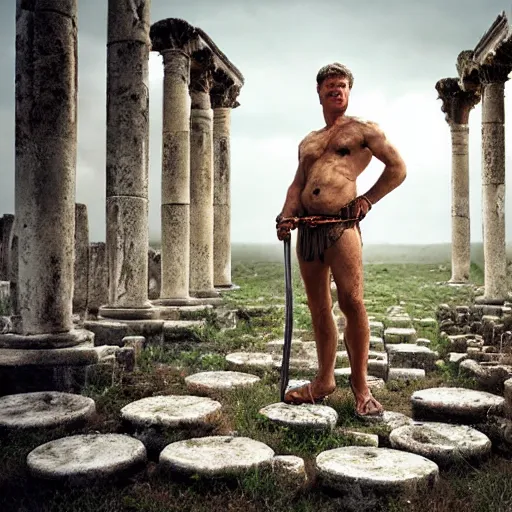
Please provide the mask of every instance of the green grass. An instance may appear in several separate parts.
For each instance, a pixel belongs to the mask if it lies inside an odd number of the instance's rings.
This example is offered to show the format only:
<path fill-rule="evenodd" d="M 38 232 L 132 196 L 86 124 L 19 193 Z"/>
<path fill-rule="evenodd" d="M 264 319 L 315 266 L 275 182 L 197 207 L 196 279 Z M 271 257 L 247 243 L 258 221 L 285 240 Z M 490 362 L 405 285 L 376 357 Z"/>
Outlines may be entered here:
<path fill-rule="evenodd" d="M 214 397 L 223 404 L 222 416 L 213 423 L 211 433 L 224 435 L 232 432 L 264 442 L 281 455 L 297 455 L 304 458 L 311 483 L 301 490 L 281 484 L 267 471 L 252 471 L 235 479 L 207 481 L 200 478 L 185 479 L 160 473 L 154 460 L 150 461 L 144 471 L 125 482 L 76 489 L 43 485 L 30 479 L 26 473 L 25 458 L 29 451 L 43 442 L 62 436 L 62 432 L 0 436 L 0 511 L 96 512 L 225 511 L 346 511 L 447 512 L 464 508 L 465 512 L 503 512 L 512 510 L 512 469 L 509 461 L 495 454 L 480 467 L 463 466 L 441 472 L 439 488 L 431 493 L 422 493 L 406 501 L 388 497 L 380 501 L 353 502 L 314 486 L 314 461 L 317 454 L 328 449 L 351 444 L 355 441 L 342 429 L 355 429 L 385 437 L 386 428 L 362 423 L 355 418 L 353 397 L 346 386 L 341 386 L 326 402 L 339 413 L 338 427 L 331 432 L 315 433 L 275 426 L 258 413 L 261 407 L 279 400 L 278 372 L 262 373 L 262 380 L 253 388 L 221 393 Z M 194 332 L 194 339 L 166 346 L 149 347 L 144 350 L 137 369 L 133 373 L 116 375 L 115 385 L 108 387 L 90 387 L 82 392 L 96 400 L 97 415 L 92 424 L 74 432 L 124 432 L 124 427 L 119 418 L 119 410 L 130 401 L 160 394 L 187 394 L 183 377 L 198 371 L 227 369 L 225 354 L 240 350 L 264 351 L 265 342 L 282 337 L 284 322 L 284 276 L 281 254 L 262 251 L 255 256 L 247 246 L 233 260 L 233 281 L 242 288 L 225 294 L 225 305 L 238 311 L 239 320 L 236 329 L 221 330 L 214 314 L 206 314 L 206 327 Z M 389 306 L 401 304 L 413 318 L 434 317 L 439 303 L 470 304 L 475 297 L 475 287 L 453 288 L 445 284 L 450 276 L 449 264 L 437 261 L 424 263 L 396 263 L 385 261 L 365 266 L 365 297 L 369 314 L 381 320 Z M 411 415 L 410 396 L 416 389 L 444 385 L 473 387 L 474 383 L 459 376 L 455 365 L 445 364 L 424 382 L 394 383 L 374 393 L 387 409 Z M 293 271 L 295 328 L 311 329 L 311 323 L 305 295 L 295 261 Z M 418 335 L 431 339 L 434 346 L 443 354 L 447 351 L 446 341 L 439 338 L 436 329 L 422 328 Z M 481 269 L 474 264 L 471 269 L 471 279 L 475 286 L 483 285 Z M 169 442 L 180 436 L 169 432 Z M 437 258 L 430 252 L 428 258 Z"/>

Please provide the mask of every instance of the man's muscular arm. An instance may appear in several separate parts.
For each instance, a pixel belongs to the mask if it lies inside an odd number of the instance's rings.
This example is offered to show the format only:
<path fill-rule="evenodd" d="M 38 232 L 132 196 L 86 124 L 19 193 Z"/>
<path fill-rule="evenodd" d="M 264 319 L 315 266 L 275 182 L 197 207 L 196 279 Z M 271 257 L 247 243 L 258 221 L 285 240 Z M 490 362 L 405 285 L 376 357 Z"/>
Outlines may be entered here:
<path fill-rule="evenodd" d="M 372 152 L 375 157 L 385 164 L 385 168 L 381 175 L 373 186 L 364 195 L 373 205 L 396 188 L 405 180 L 407 172 L 405 163 L 396 149 L 387 139 L 383 131 L 374 123 L 367 123 L 364 129 L 364 136 L 368 147 Z"/>

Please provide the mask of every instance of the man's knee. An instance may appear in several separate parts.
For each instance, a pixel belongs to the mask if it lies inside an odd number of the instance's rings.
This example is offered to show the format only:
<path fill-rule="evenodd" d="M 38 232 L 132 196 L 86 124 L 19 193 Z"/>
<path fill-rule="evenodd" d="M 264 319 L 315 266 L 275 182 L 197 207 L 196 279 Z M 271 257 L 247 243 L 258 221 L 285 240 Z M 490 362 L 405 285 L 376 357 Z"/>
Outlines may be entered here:
<path fill-rule="evenodd" d="M 329 296 L 329 298 L 321 301 L 308 299 L 308 306 L 312 315 L 316 317 L 327 315 L 332 315 L 332 300 Z"/>
<path fill-rule="evenodd" d="M 358 292 L 354 291 L 350 292 L 338 293 L 338 299 L 340 310 L 346 315 L 350 315 L 359 313 L 364 311 L 364 303 L 362 294 Z"/>

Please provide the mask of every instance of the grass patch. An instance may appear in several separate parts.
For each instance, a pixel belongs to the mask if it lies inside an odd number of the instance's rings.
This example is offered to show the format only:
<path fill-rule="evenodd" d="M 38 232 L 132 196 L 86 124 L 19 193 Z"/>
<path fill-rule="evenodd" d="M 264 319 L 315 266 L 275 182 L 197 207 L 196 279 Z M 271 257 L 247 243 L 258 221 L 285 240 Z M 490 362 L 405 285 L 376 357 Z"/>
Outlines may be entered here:
<path fill-rule="evenodd" d="M 154 462 L 149 462 L 146 469 L 123 485 L 92 485 L 83 489 L 51 488 L 31 480 L 26 473 L 25 458 L 29 451 L 44 442 L 62 436 L 64 432 L 0 435 L 0 511 L 129 512 L 191 511 L 195 512 L 240 511 L 246 512 L 275 511 L 313 512 L 319 510 L 327 512 L 343 510 L 413 512 L 418 511 L 451 512 L 463 507 L 466 512 L 503 512 L 512 510 L 512 469 L 508 460 L 494 454 L 487 463 L 475 468 L 466 465 L 441 473 L 439 488 L 432 493 L 421 493 L 407 501 L 392 499 L 368 503 L 351 503 L 341 497 L 311 485 L 299 491 L 283 486 L 268 472 L 254 470 L 231 480 L 182 479 L 161 474 Z M 222 329 L 214 312 L 208 311 L 190 315 L 190 319 L 205 319 L 205 325 L 193 331 L 191 339 L 161 346 L 150 346 L 144 350 L 137 371 L 117 376 L 112 387 L 91 386 L 82 392 L 96 401 L 97 415 L 90 425 L 70 433 L 93 432 L 124 432 L 118 411 L 127 403 L 149 396 L 187 393 L 183 377 L 199 371 L 228 369 L 224 356 L 230 352 L 244 350 L 263 351 L 267 341 L 282 338 L 284 323 L 284 271 L 282 261 L 282 246 L 278 252 L 254 256 L 249 247 L 233 258 L 233 281 L 242 288 L 224 294 L 224 306 L 238 311 L 239 320 L 235 329 Z M 354 440 L 344 430 L 349 429 L 386 436 L 386 427 L 365 424 L 354 417 L 354 400 L 347 386 L 341 386 L 327 401 L 339 414 L 338 426 L 331 432 L 312 432 L 277 426 L 259 414 L 261 407 L 279 401 L 278 373 L 263 373 L 260 383 L 251 388 L 222 393 L 215 397 L 223 404 L 222 416 L 213 427 L 213 433 L 223 435 L 234 433 L 264 442 L 280 455 L 296 455 L 303 457 L 312 480 L 316 455 L 324 450 L 352 444 Z M 368 313 L 382 320 L 389 306 L 402 305 L 412 318 L 434 317 L 439 303 L 470 304 L 483 280 L 482 271 L 474 264 L 471 268 L 471 278 L 475 287 L 453 288 L 446 284 L 450 276 L 449 265 L 436 262 L 401 264 L 382 261 L 365 267 L 365 295 Z M 411 415 L 410 396 L 416 390 L 427 387 L 450 386 L 474 387 L 474 382 L 460 377 L 456 366 L 446 362 L 424 382 L 390 383 L 385 390 L 376 390 L 374 394 L 387 409 Z M 311 329 L 311 321 L 297 263 L 294 259 L 293 270 L 294 304 L 294 326 L 298 329 Z M 448 352 L 447 340 L 439 338 L 436 328 L 420 327 L 417 335 L 430 339 L 434 348 L 444 355 Z"/>

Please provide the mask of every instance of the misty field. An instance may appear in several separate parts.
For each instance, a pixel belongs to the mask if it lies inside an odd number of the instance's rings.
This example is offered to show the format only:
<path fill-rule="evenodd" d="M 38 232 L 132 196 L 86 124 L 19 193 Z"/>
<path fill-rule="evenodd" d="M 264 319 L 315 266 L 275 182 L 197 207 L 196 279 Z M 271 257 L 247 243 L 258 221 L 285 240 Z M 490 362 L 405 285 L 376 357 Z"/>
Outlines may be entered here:
<path fill-rule="evenodd" d="M 64 436 L 65 432 L 11 434 L 0 437 L 0 510 L 4 512 L 136 512 L 211 512 L 232 511 L 255 512 L 267 511 L 330 512 L 338 511 L 443 512 L 506 512 L 512 510 L 512 465 L 505 455 L 496 453 L 478 467 L 463 461 L 458 466 L 442 471 L 439 485 L 433 493 L 417 495 L 408 501 L 388 497 L 365 506 L 314 486 L 314 459 L 319 452 L 354 442 L 342 430 L 347 427 L 378 435 L 385 445 L 384 427 L 363 425 L 354 415 L 354 404 L 347 382 L 343 381 L 327 403 L 339 413 L 339 425 L 331 433 L 298 432 L 270 424 L 257 413 L 261 407 L 279 400 L 278 376 L 276 372 L 261 373 L 262 380 L 253 388 L 220 394 L 216 397 L 223 405 L 223 417 L 206 432 L 188 432 L 187 435 L 224 435 L 232 432 L 265 442 L 279 455 L 297 455 L 304 458 L 311 478 L 309 485 L 301 490 L 278 484 L 269 473 L 254 471 L 232 480 L 206 481 L 200 478 L 185 478 L 160 472 L 157 464 L 158 454 L 152 453 L 147 467 L 128 481 L 75 489 L 64 486 L 44 485 L 30 478 L 26 473 L 25 458 L 28 452 L 43 442 Z M 234 330 L 221 329 L 214 314 L 206 316 L 206 326 L 191 340 L 165 346 L 146 348 L 134 373 L 116 374 L 114 384 L 93 386 L 84 391 L 97 402 L 97 415 L 92 424 L 70 433 L 103 432 L 126 432 L 118 411 L 128 403 L 141 398 L 161 394 L 187 394 L 183 378 L 198 371 L 228 369 L 225 354 L 239 350 L 263 350 L 267 341 L 283 337 L 284 311 L 273 306 L 284 304 L 284 284 L 281 246 L 272 247 L 234 246 L 233 252 L 232 280 L 242 288 L 224 295 L 225 305 L 238 311 L 238 324 Z M 401 304 L 414 319 L 434 316 L 438 303 L 470 304 L 483 282 L 482 269 L 474 263 L 471 269 L 472 286 L 456 288 L 445 285 L 450 276 L 449 257 L 444 246 L 412 249 L 403 257 L 404 248 L 375 251 L 365 247 L 365 258 L 376 261 L 365 265 L 365 299 L 369 313 L 376 318 L 382 318 L 388 306 Z M 411 415 L 409 397 L 416 389 L 445 385 L 472 386 L 471 382 L 460 378 L 454 366 L 446 365 L 421 382 L 390 385 L 374 393 L 387 409 Z M 293 269 L 295 328 L 310 329 L 310 320 L 296 262 Z M 446 349 L 440 344 L 435 329 L 418 329 L 418 336 L 430 338 L 441 354 Z M 183 438 L 184 433 L 165 432 L 168 443 Z M 248 306 L 261 306 L 259 315 L 250 314 Z"/>

